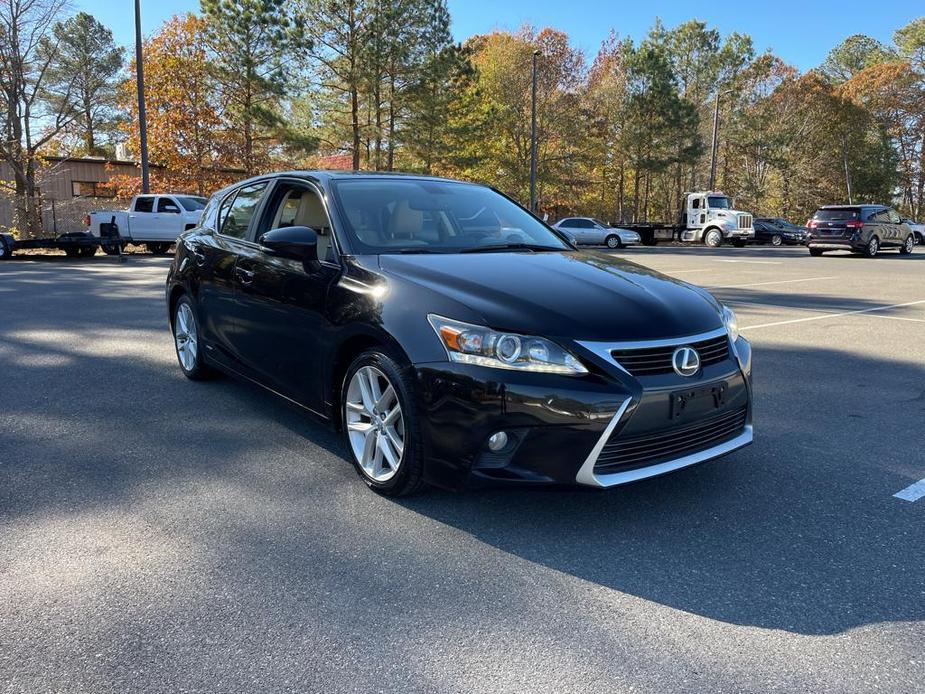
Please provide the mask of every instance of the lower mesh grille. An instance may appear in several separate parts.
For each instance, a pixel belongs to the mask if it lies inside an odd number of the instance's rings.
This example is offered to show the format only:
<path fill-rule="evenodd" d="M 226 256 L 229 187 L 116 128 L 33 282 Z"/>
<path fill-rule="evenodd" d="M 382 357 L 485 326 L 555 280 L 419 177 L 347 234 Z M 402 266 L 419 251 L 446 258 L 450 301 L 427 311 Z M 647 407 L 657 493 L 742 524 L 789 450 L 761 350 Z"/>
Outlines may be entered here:
<path fill-rule="evenodd" d="M 631 470 L 682 457 L 708 449 L 736 437 L 743 431 L 747 420 L 747 405 L 741 408 L 710 417 L 693 424 L 668 428 L 642 435 L 629 437 L 612 436 L 602 450 L 594 467 L 595 473 L 611 473 Z"/>

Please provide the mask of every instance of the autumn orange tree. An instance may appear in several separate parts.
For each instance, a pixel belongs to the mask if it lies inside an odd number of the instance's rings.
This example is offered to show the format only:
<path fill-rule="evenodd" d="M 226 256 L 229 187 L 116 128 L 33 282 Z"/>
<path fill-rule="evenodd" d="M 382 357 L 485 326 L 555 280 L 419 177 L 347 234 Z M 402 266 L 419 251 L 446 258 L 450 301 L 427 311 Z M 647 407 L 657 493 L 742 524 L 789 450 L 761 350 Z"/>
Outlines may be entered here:
<path fill-rule="evenodd" d="M 145 88 L 149 157 L 152 164 L 152 188 L 159 190 L 175 190 L 203 195 L 241 177 L 228 150 L 228 135 L 223 117 L 222 106 L 214 90 L 203 45 L 203 20 L 191 14 L 170 18 L 145 44 Z M 125 131 L 130 149 L 138 152 L 137 104 L 134 80 L 126 80 L 120 90 L 120 99 L 123 107 L 130 115 Z M 122 176 L 112 180 L 121 195 L 137 192 L 138 178 Z"/>

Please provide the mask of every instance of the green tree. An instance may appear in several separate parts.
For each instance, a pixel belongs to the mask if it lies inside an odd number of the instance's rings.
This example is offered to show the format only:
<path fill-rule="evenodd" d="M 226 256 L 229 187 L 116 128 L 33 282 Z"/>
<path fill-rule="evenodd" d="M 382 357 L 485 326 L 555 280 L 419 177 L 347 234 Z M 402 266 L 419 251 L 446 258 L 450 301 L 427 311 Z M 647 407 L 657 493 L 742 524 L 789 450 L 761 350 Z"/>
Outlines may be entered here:
<path fill-rule="evenodd" d="M 206 38 L 213 75 L 222 92 L 232 133 L 238 134 L 240 164 L 249 176 L 266 165 L 270 141 L 286 140 L 288 134 L 282 114 L 282 102 L 289 92 L 295 68 L 293 64 L 311 44 L 305 35 L 302 14 L 295 11 L 288 0 L 201 0 L 201 11 L 206 23 Z"/>
<path fill-rule="evenodd" d="M 55 23 L 52 32 L 52 41 L 56 44 L 55 59 L 49 66 L 47 78 L 51 100 L 70 98 L 78 115 L 74 121 L 74 128 L 81 144 L 78 151 L 92 155 L 104 153 L 103 142 L 117 132 L 118 114 L 116 103 L 116 90 L 119 74 L 124 64 L 123 49 L 115 45 L 111 31 L 86 12 L 81 12 L 65 21 Z M 58 110 L 65 108 L 66 104 L 58 104 Z"/>
<path fill-rule="evenodd" d="M 855 34 L 847 38 L 832 49 L 818 69 L 825 79 L 835 84 L 847 81 L 855 74 L 868 67 L 895 59 L 895 52 L 875 39 L 862 34 Z"/>
<path fill-rule="evenodd" d="M 407 91 L 407 113 L 405 125 L 410 135 L 405 141 L 405 148 L 414 168 L 418 168 L 430 174 L 438 161 L 445 159 L 446 152 L 445 143 L 453 126 L 452 113 L 457 94 L 465 88 L 465 81 L 472 78 L 474 73 L 464 50 L 453 42 L 450 30 L 450 17 L 445 0 L 430 0 L 418 37 L 417 47 L 420 54 L 420 61 Z"/>

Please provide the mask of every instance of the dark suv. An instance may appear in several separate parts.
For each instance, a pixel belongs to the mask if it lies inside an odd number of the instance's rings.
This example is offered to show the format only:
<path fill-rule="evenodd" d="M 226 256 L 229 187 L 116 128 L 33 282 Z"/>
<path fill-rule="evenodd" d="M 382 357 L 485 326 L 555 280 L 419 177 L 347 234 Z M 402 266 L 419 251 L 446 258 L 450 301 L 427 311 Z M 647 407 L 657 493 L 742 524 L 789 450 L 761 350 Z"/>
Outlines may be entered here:
<path fill-rule="evenodd" d="M 818 256 L 828 250 L 845 250 L 871 257 L 876 256 L 881 249 L 897 248 L 902 255 L 911 253 L 915 245 L 914 234 L 910 227 L 902 222 L 899 214 L 892 208 L 882 205 L 831 205 L 819 208 L 808 222 L 807 246 L 811 255 Z"/>

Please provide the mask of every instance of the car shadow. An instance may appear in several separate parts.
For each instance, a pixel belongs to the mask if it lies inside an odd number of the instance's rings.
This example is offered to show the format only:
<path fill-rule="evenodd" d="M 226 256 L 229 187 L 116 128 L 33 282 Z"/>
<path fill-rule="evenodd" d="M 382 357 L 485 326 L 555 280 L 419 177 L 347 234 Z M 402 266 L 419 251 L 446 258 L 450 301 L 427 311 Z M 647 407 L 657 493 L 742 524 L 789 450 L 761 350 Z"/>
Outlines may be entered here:
<path fill-rule="evenodd" d="M 913 529 L 922 525 L 924 508 L 911 506 L 890 495 L 924 475 L 920 449 L 909 434 L 907 421 L 922 421 L 925 410 L 925 369 L 911 364 L 866 358 L 847 352 L 808 348 L 800 350 L 761 347 L 757 352 L 756 443 L 723 459 L 658 478 L 606 491 L 497 489 L 460 495 L 437 493 L 398 502 L 405 507 L 459 529 L 500 550 L 596 584 L 719 621 L 806 634 L 837 634 L 869 623 L 925 620 L 925 535 Z M 830 375 L 833 362 L 841 374 L 867 374 L 856 382 Z M 891 417 L 891 410 L 902 407 L 908 418 Z"/>

